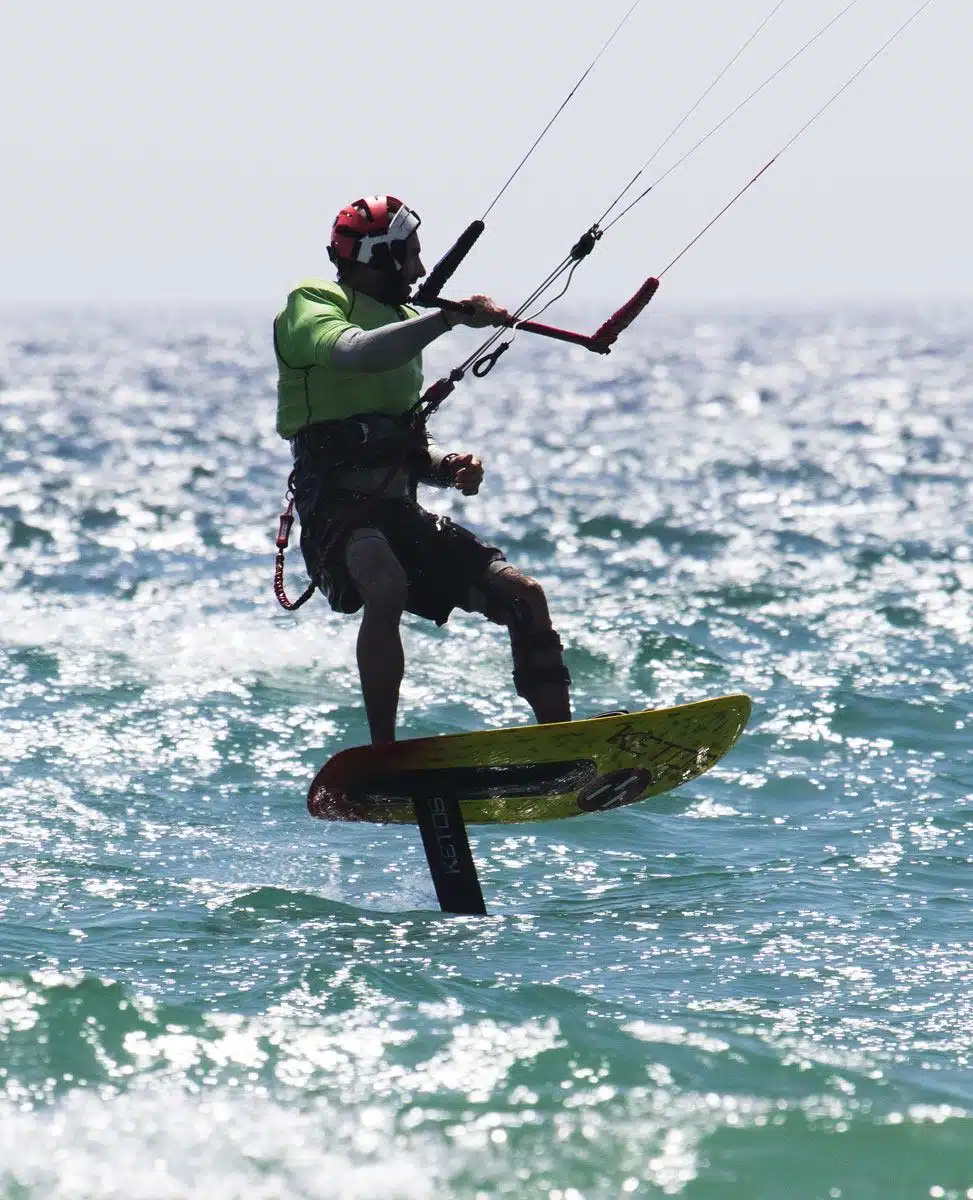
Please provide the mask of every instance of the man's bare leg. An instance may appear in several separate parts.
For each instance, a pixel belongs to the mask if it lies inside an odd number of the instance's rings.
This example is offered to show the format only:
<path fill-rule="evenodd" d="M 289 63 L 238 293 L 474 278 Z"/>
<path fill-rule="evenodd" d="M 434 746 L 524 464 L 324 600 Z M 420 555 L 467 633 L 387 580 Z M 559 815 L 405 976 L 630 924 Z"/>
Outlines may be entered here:
<path fill-rule="evenodd" d="M 400 620 L 406 604 L 408 588 L 405 572 L 382 534 L 378 530 L 364 529 L 355 532 L 349 540 L 346 551 L 346 561 L 349 573 L 363 600 L 363 613 L 357 641 L 357 660 L 364 703 L 372 744 L 386 744 L 394 741 L 399 691 L 404 672 L 404 654 L 400 632 Z"/>

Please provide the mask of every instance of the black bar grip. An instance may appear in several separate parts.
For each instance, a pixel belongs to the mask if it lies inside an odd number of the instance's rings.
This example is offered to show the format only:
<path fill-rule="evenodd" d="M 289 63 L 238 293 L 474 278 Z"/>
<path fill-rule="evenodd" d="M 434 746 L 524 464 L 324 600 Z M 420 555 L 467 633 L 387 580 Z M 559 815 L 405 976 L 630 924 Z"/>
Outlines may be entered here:
<path fill-rule="evenodd" d="M 417 290 L 411 302 L 420 306 L 428 306 L 437 298 L 440 291 L 460 265 L 486 227 L 482 220 L 472 222 L 435 266 Z"/>

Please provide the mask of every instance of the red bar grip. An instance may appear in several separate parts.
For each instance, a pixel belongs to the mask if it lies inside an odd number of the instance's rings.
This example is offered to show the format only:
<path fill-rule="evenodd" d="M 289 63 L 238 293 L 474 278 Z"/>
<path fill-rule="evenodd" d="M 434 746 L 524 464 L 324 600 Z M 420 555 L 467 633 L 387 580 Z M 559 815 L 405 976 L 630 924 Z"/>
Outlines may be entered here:
<path fill-rule="evenodd" d="M 660 281 L 655 277 L 650 277 L 629 300 L 596 331 L 591 340 L 606 350 L 616 341 L 620 333 L 630 325 L 647 305 L 658 289 Z"/>
<path fill-rule="evenodd" d="M 513 323 L 521 330 L 550 338 L 583 346 L 588 349 L 599 350 L 598 346 L 593 345 L 594 339 L 588 335 L 578 333 L 532 321 Z"/>

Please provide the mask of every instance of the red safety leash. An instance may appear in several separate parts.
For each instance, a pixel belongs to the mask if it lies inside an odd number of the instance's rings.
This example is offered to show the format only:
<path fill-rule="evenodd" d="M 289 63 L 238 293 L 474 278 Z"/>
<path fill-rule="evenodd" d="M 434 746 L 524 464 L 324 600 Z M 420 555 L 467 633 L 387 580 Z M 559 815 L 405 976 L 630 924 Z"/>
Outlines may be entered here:
<path fill-rule="evenodd" d="M 343 520 L 336 522 L 323 546 L 318 551 L 318 560 L 323 561 L 342 534 L 352 526 L 361 523 L 381 499 L 398 471 L 404 468 L 410 454 L 414 452 L 416 446 L 407 444 L 400 455 L 391 465 L 386 475 L 376 490 L 364 497 Z M 292 488 L 293 473 L 288 482 L 286 510 L 280 516 L 276 540 L 277 552 L 274 579 L 274 590 L 277 600 L 286 611 L 294 611 L 308 601 L 317 588 L 314 579 L 296 601 L 292 601 L 287 597 L 284 587 L 284 556 L 287 549 L 294 520 L 294 498 Z M 438 388 L 434 383 L 427 391 L 426 395 Z M 447 380 L 448 390 L 443 396 L 454 388 Z"/>
<path fill-rule="evenodd" d="M 294 498 L 288 489 L 288 502 L 285 512 L 280 515 L 278 531 L 276 539 L 277 552 L 274 579 L 274 592 L 279 603 L 286 611 L 295 611 L 310 599 L 317 587 L 316 583 L 312 580 L 308 587 L 295 602 L 287 597 L 284 586 L 284 559 L 285 551 L 288 546 L 293 523 Z"/>

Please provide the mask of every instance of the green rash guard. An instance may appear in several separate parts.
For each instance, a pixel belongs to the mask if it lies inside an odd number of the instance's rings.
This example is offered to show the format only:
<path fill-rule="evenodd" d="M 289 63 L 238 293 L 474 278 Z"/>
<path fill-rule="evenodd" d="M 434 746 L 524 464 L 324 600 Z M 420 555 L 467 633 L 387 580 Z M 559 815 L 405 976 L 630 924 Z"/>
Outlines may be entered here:
<path fill-rule="evenodd" d="M 274 343 L 279 372 L 276 432 L 288 439 L 306 425 L 372 412 L 396 415 L 406 412 L 419 398 L 423 381 L 421 353 L 399 368 L 371 373 L 340 371 L 331 366 L 331 349 L 344 332 L 355 329 L 372 330 L 419 315 L 408 306 L 395 309 L 339 282 L 316 279 L 303 282 L 289 295 L 286 307 L 274 323 Z"/>

